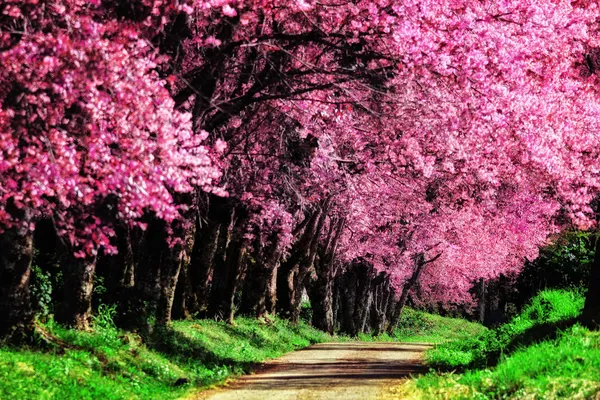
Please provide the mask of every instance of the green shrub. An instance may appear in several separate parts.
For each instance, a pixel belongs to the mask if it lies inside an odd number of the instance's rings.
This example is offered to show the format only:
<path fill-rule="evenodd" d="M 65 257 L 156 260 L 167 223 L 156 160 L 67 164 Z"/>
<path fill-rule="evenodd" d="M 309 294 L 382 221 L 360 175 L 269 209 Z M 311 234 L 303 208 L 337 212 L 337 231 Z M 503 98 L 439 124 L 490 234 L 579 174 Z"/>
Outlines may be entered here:
<path fill-rule="evenodd" d="M 52 311 L 52 299 L 53 287 L 51 278 L 49 273 L 45 273 L 41 268 L 34 264 L 31 268 L 31 278 L 30 287 L 32 300 L 32 304 L 37 314 L 41 317 L 47 317 Z"/>

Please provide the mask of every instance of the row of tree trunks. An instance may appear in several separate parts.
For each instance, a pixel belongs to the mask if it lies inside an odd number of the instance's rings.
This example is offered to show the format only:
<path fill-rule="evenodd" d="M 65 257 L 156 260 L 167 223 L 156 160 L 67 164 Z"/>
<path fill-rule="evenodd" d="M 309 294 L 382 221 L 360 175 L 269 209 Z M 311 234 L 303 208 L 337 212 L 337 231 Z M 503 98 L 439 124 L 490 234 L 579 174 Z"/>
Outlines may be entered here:
<path fill-rule="evenodd" d="M 109 293 L 102 299 L 114 302 L 124 309 L 119 321 L 130 321 L 128 328 L 137 327 L 150 333 L 154 327 L 148 321 L 154 321 L 157 326 L 167 326 L 173 317 L 185 318 L 192 314 L 220 319 L 232 323 L 240 292 L 242 296 L 241 311 L 264 319 L 277 309 L 282 316 L 298 323 L 302 295 L 306 287 L 313 307 L 312 325 L 331 334 L 338 328 L 351 336 L 366 332 L 394 331 L 410 292 L 419 279 L 425 265 L 437 258 L 426 261 L 423 255 L 416 256 L 413 274 L 404 286 L 397 302 L 387 273 L 376 274 L 372 265 L 364 259 L 355 260 L 341 273 L 334 257 L 344 228 L 344 219 L 327 216 L 328 202 L 322 204 L 309 213 L 293 234 L 297 238 L 287 259 L 282 261 L 282 250 L 276 233 L 271 234 L 264 247 L 258 239 L 250 247 L 249 216 L 244 208 L 232 206 L 224 201 L 211 204 L 205 224 L 199 221 L 193 229 L 174 222 L 169 224 L 149 216 L 147 229 L 123 228 L 117 230 L 119 254 L 115 256 L 99 256 L 99 272 L 111 278 L 105 281 Z M 29 325 L 32 316 L 29 294 L 29 277 L 33 250 L 32 235 L 9 230 L 0 235 L 1 281 L 0 311 L 11 327 Z M 97 259 L 92 256 L 63 262 L 65 302 L 57 314 L 58 321 L 80 329 L 88 329 L 91 317 L 93 288 Z M 251 271 L 246 278 L 247 267 Z"/>
<path fill-rule="evenodd" d="M 374 276 L 374 270 L 372 265 L 364 260 L 356 260 L 349 265 L 347 270 L 336 279 L 336 306 L 335 315 L 340 324 L 340 331 L 355 337 L 359 333 L 364 332 L 371 327 L 367 324 L 373 298 L 372 287 L 371 283 Z"/>

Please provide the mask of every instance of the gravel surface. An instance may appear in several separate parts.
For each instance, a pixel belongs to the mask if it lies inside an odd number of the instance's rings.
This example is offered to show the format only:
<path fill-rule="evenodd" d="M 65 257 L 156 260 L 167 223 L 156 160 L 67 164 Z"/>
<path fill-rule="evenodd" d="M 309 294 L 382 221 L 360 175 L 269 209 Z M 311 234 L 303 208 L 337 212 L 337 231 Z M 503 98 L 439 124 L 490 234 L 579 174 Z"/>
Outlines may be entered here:
<path fill-rule="evenodd" d="M 267 363 L 254 374 L 241 377 L 224 387 L 200 393 L 196 399 L 231 400 L 336 399 L 345 400 L 388 399 L 395 398 L 391 389 L 397 386 L 411 374 L 423 372 L 424 368 L 420 362 L 423 351 L 431 347 L 429 344 L 409 343 L 366 343 L 325 343 L 315 345 L 303 350 L 294 352 Z"/>

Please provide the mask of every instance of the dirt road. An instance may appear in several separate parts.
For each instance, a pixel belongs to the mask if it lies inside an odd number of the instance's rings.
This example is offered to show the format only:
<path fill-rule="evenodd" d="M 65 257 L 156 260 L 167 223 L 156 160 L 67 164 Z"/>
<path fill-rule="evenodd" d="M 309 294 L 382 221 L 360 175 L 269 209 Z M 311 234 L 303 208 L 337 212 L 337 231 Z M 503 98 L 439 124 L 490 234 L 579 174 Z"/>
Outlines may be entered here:
<path fill-rule="evenodd" d="M 391 390 L 410 374 L 424 371 L 420 361 L 423 351 L 431 347 L 426 344 L 394 343 L 326 343 L 312 346 L 306 349 L 292 353 L 268 363 L 253 375 L 244 376 L 225 387 L 201 393 L 197 399 L 224 400 L 280 400 L 295 399 L 299 400 L 334 399 L 345 400 L 390 399 L 394 397 Z"/>

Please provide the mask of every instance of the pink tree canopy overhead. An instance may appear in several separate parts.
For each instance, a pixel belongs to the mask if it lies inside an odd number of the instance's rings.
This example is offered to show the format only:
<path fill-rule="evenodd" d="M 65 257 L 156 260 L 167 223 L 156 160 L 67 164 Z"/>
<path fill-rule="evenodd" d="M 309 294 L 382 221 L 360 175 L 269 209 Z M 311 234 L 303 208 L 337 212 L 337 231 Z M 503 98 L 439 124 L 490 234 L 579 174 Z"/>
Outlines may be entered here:
<path fill-rule="evenodd" d="M 339 252 L 344 260 L 367 256 L 380 268 L 391 272 L 399 286 L 410 273 L 411 260 L 416 254 L 441 255 L 424 273 L 424 286 L 456 289 L 464 295 L 469 281 L 516 269 L 524 257 L 532 257 L 548 235 L 565 224 L 556 215 L 565 214 L 581 227 L 590 226 L 594 212 L 589 208 L 600 187 L 598 163 L 600 109 L 597 94 L 599 60 L 598 5 L 585 1 L 355 1 L 134 1 L 126 11 L 119 2 L 49 1 L 6 1 L 2 7 L 0 47 L 0 222 L 5 228 L 21 222 L 8 204 L 57 216 L 63 233 L 92 251 L 110 243 L 107 219 L 99 210 L 111 206 L 116 220 L 137 221 L 148 210 L 167 220 L 179 218 L 182 205 L 172 200 L 175 192 L 214 191 L 219 178 L 231 197 L 248 208 L 261 241 L 269 240 L 268 230 L 279 231 L 283 247 L 289 247 L 304 210 L 332 197 L 332 212 L 348 220 Z"/>
<path fill-rule="evenodd" d="M 220 174 L 207 147 L 203 145 L 207 132 L 192 133 L 190 114 L 174 111 L 174 102 L 155 70 L 161 59 L 135 28 L 112 21 L 97 22 L 87 2 L 50 2 L 46 11 L 35 0 L 4 5 L 3 25 L 14 30 L 3 31 L 0 58 L 0 80 L 2 88 L 0 95 L 0 224 L 5 227 L 32 223 L 14 218 L 19 214 L 10 208 L 35 210 L 39 214 L 55 216 L 60 232 L 80 251 L 94 252 L 100 247 L 110 247 L 110 223 L 116 221 L 138 221 L 149 210 L 168 221 L 178 217 L 179 212 L 172 199 L 172 193 L 190 191 L 195 186 L 211 191 Z"/>

